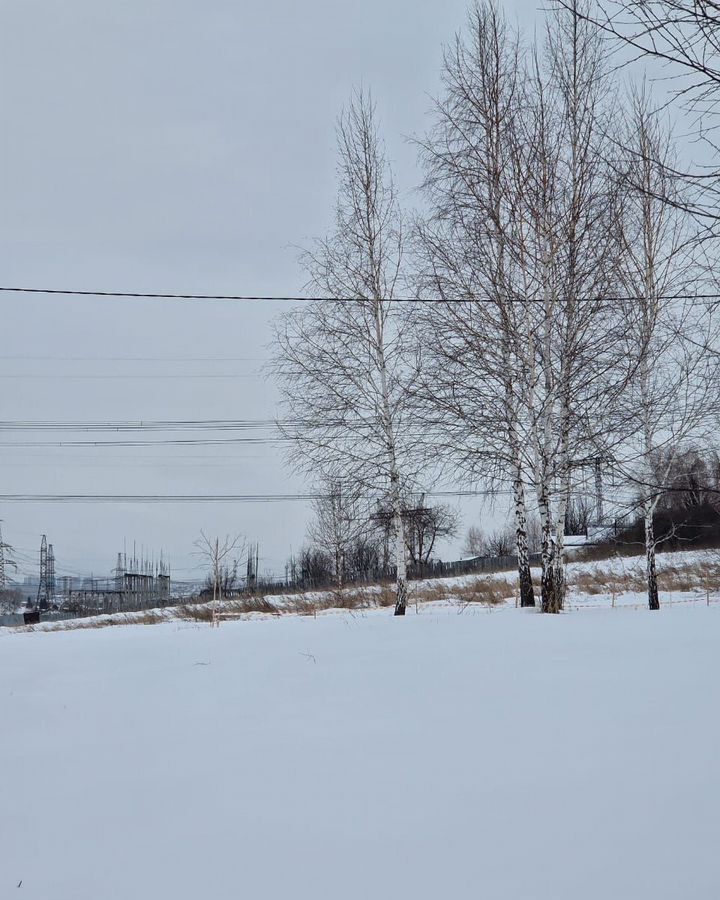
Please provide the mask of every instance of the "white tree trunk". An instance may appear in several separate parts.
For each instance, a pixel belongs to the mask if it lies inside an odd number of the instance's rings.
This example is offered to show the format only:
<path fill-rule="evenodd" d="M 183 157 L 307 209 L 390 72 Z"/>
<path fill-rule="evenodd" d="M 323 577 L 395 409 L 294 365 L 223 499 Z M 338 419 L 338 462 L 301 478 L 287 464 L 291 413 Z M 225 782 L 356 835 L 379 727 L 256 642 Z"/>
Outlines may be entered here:
<path fill-rule="evenodd" d="M 543 475 L 539 484 L 538 497 L 538 504 L 541 523 L 542 544 L 541 549 L 542 561 L 541 590 L 541 608 L 544 613 L 556 613 L 560 611 L 556 597 L 555 558 L 553 539 L 552 519 L 547 487 Z"/>
<path fill-rule="evenodd" d="M 646 499 L 644 505 L 645 544 L 646 554 L 646 568 L 648 595 L 649 610 L 658 610 L 660 607 L 657 581 L 655 551 L 654 520 L 654 504 L 651 500 Z"/>
<path fill-rule="evenodd" d="M 394 517 L 394 523 L 396 546 L 396 565 L 397 571 L 395 616 L 401 616 L 405 615 L 407 604 L 407 578 L 406 551 L 403 519 L 400 511 L 396 509 Z"/>
<path fill-rule="evenodd" d="M 563 477 L 555 527 L 554 559 L 555 603 L 557 607 L 556 611 L 563 610 L 566 588 L 564 551 L 565 523 L 568 499 L 570 492 L 570 471 L 567 435 L 565 431 L 561 445 L 561 449 L 559 457 L 559 467 Z M 562 427 L 567 428 L 567 420 Z"/>
<path fill-rule="evenodd" d="M 520 588 L 520 607 L 534 607 L 535 603 L 530 566 L 527 533 L 527 518 L 525 496 L 520 457 L 519 447 L 515 447 L 515 466 L 513 488 L 519 584 Z"/>
<path fill-rule="evenodd" d="M 405 616 L 407 604 L 407 576 L 406 553 L 400 478 L 400 471 L 397 460 L 396 440 L 391 409 L 385 352 L 385 340 L 382 301 L 378 296 L 374 304 L 374 313 L 376 337 L 376 349 L 381 391 L 381 419 L 386 438 L 390 480 L 390 497 L 393 514 L 396 548 L 396 595 L 395 616 Z"/>

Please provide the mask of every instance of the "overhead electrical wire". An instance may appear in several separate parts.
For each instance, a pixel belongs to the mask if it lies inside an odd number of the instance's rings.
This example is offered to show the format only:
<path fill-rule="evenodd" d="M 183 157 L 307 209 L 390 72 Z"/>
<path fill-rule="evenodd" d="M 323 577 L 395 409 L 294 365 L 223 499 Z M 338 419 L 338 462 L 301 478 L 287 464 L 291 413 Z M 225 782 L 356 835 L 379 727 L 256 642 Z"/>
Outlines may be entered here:
<path fill-rule="evenodd" d="M 0 432 L 51 432 L 111 433 L 130 432 L 191 432 L 195 431 L 210 432 L 279 431 L 284 435 L 296 429 L 300 430 L 310 425 L 320 428 L 350 427 L 359 428 L 375 424 L 372 420 L 361 420 L 339 419 L 311 423 L 301 420 L 229 420 L 132 420 L 100 422 L 58 421 L 0 420 Z M 406 422 L 403 426 L 408 429 L 427 428 L 443 423 L 419 422 Z"/>
<path fill-rule="evenodd" d="M 0 431 L 20 430 L 51 431 L 183 431 L 188 430 L 225 431 L 303 427 L 307 422 L 277 422 L 270 420 L 162 420 L 106 422 L 15 421 L 0 422 Z M 0 494 L 0 502 L 120 503 L 191 503 L 196 502 L 271 503 L 323 499 L 325 494 L 207 494 L 201 495 L 117 494 Z M 27 287 L 0 287 L 0 293 L 11 294 L 15 293 L 71 297 L 105 297 L 127 299 L 204 300 L 260 302 L 286 301 L 293 302 L 355 302 L 361 298 L 300 296 L 296 295 L 272 296 L 232 294 L 139 292 L 79 290 Z M 35 443 L 23 442 L 4 442 L 0 446 L 8 448 L 79 447 L 147 447 L 167 445 L 273 444 L 291 439 L 285 436 L 271 438 L 250 436 L 233 438 L 105 441 L 66 441 Z M 0 378 L 109 378 L 218 378 L 254 377 L 256 373 L 227 374 L 160 374 L 136 375 L 102 374 L 48 374 L 32 373 L 28 375 L 0 374 Z M 426 496 L 443 497 L 495 496 L 512 494 L 509 490 L 426 491 Z M 439 304 L 447 301 L 434 297 L 385 297 L 383 302 Z M 657 299 L 674 300 L 718 300 L 720 293 L 663 295 Z M 576 298 L 580 302 L 615 302 L 639 300 L 637 296 L 591 296 Z M 511 297 L 502 298 L 504 302 L 535 303 L 543 299 Z M 496 297 L 475 297 L 472 302 L 496 303 Z M 116 357 L 116 361 L 142 361 L 139 357 Z M 322 423 L 330 426 L 356 423 Z M 163 361 L 147 358 L 148 362 Z M 228 358 L 224 361 L 242 361 Z M 103 362 L 104 357 L 93 360 Z"/>
<path fill-rule="evenodd" d="M 123 440 L 87 441 L 78 440 L 31 442 L 26 441 L 8 442 L 0 442 L 0 447 L 24 449 L 34 448 L 93 447 L 149 447 L 173 445 L 178 446 L 199 446 L 256 444 L 261 445 L 268 445 L 286 443 L 292 441 L 292 437 L 248 437 L 222 438 L 162 439 L 153 441 L 141 440 Z"/>
<path fill-rule="evenodd" d="M 0 286 L 0 293 L 16 293 L 58 296 L 100 297 L 132 299 L 193 300 L 264 302 L 356 302 L 375 298 L 307 296 L 293 295 L 267 295 L 223 294 L 180 292 L 131 292 L 111 290 L 88 290 L 11 286 Z M 438 304 L 449 302 L 464 303 L 468 300 L 449 300 L 448 298 L 420 297 L 400 297 L 378 298 L 381 302 Z M 643 298 L 632 295 L 625 296 L 621 295 L 603 296 L 574 297 L 575 302 L 606 302 L 639 300 Z M 661 295 L 654 299 L 677 300 L 720 299 L 720 294 L 709 293 L 705 294 L 687 294 Z M 508 297 L 500 298 L 503 302 L 522 303 L 544 303 L 544 298 L 530 298 Z M 474 297 L 471 302 L 495 303 L 497 298 L 485 297 Z M 555 302 L 569 302 L 560 298 L 555 298 Z"/>
<path fill-rule="evenodd" d="M 90 421 L 67 420 L 0 420 L 0 431 L 109 431 L 113 432 L 129 430 L 233 430 L 260 429 L 282 427 L 298 427 L 303 424 L 301 420 L 282 421 L 270 419 L 245 420 L 239 419 L 205 419 L 169 420 L 140 419 L 136 420 Z"/>
<path fill-rule="evenodd" d="M 318 493 L 286 494 L 214 494 L 197 495 L 123 494 L 0 494 L 0 502 L 107 503 L 117 502 L 128 503 L 186 503 L 198 502 L 269 503 L 293 501 L 308 502 L 316 500 L 327 499 L 330 495 Z M 509 490 L 440 490 L 423 492 L 425 496 L 440 497 L 492 496 L 512 494 Z"/>
<path fill-rule="evenodd" d="M 103 356 L 47 356 L 7 355 L 3 354 L 0 361 L 20 361 L 73 362 L 147 362 L 154 363 L 177 362 L 185 363 L 204 362 L 262 362 L 266 361 L 264 357 L 193 357 L 187 356 L 179 357 Z"/>
<path fill-rule="evenodd" d="M 260 372 L 218 374 L 220 373 L 176 373 L 164 374 L 160 373 L 140 374 L 125 374 L 121 373 L 109 374 L 71 374 L 50 372 L 46 373 L 17 374 L 0 374 L 0 378 L 5 379 L 40 380 L 44 379 L 61 380 L 139 380 L 143 381 L 157 379 L 167 380 L 180 379 L 192 380 L 253 378 L 262 377 Z"/>

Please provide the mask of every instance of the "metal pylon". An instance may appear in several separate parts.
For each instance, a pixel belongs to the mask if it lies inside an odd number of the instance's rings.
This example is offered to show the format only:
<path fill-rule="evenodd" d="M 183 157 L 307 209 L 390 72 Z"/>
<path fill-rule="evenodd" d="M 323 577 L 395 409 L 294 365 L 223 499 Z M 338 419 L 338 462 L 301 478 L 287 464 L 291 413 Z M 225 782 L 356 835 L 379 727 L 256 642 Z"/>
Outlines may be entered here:
<path fill-rule="evenodd" d="M 47 609 L 49 604 L 48 575 L 48 548 L 46 535 L 42 535 L 40 554 L 40 574 L 38 591 L 36 605 L 38 609 Z"/>

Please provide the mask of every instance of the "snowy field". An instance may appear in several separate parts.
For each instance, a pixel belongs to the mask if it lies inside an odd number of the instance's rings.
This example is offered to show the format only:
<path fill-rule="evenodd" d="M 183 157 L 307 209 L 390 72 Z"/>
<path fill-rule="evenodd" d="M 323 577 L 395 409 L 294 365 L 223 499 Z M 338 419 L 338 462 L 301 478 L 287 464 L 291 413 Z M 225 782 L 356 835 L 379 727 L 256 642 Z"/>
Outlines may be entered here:
<path fill-rule="evenodd" d="M 431 603 L 399 620 L 385 610 L 306 617 L 291 616 L 225 623 L 218 629 L 179 622 L 53 633 L 3 633 L 0 637 L 0 715 L 4 731 L 0 754 L 0 898 L 50 900 L 235 900 L 246 897 L 304 900 L 483 898 L 490 900 L 700 900 L 720 897 L 720 859 L 717 852 L 720 724 L 720 603 L 667 606 L 660 611 L 600 608 L 551 618 L 507 607 L 491 609 Z"/>

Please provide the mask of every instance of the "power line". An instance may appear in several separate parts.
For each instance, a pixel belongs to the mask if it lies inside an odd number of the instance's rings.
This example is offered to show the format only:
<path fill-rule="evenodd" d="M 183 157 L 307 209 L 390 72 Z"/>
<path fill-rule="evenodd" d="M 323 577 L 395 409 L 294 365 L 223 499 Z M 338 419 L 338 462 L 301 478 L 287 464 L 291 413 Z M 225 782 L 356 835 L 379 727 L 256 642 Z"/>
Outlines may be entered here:
<path fill-rule="evenodd" d="M 129 292 L 109 290 L 85 290 L 27 287 L 0 287 L 0 293 L 15 293 L 62 296 L 99 297 L 130 299 L 195 300 L 239 301 L 256 302 L 355 302 L 376 298 L 304 296 L 294 295 L 256 295 L 193 293 Z M 447 302 L 480 302 L 495 303 L 500 298 L 502 302 L 523 303 L 544 303 L 544 298 L 505 297 L 507 298 L 475 297 L 470 300 L 451 300 L 433 297 L 389 297 L 378 298 L 381 302 L 437 304 Z M 639 300 L 643 297 L 615 295 L 616 296 L 591 296 L 574 298 L 574 302 L 606 302 Z M 720 299 L 720 294 L 711 294 L 687 294 L 661 295 L 654 298 L 660 300 L 683 300 Z M 555 302 L 570 302 L 561 298 L 555 298 Z"/>
<path fill-rule="evenodd" d="M 40 502 L 63 503 L 190 503 L 196 502 L 271 503 L 296 501 L 305 502 L 330 498 L 330 495 L 317 493 L 293 494 L 279 494 L 166 495 L 152 494 L 6 494 L 0 495 L 0 502 Z M 424 492 L 425 496 L 440 497 L 459 497 L 508 495 L 513 492 L 507 490 L 440 490 Z"/>
<path fill-rule="evenodd" d="M 207 431 L 298 430 L 308 427 L 322 428 L 375 426 L 375 419 L 339 417 L 316 421 L 304 419 L 158 419 L 86 420 L 16 419 L 0 420 L 0 431 L 71 431 L 88 432 L 181 431 Z M 406 420 L 402 423 L 404 428 L 425 430 L 435 427 L 447 427 L 443 420 Z M 720 412 L 720 404 L 707 404 L 708 412 Z M 587 462 L 593 462 L 591 457 Z"/>
<path fill-rule="evenodd" d="M 185 363 L 202 362 L 262 362 L 266 361 L 264 357 L 192 357 L 188 356 L 176 357 L 108 356 L 39 356 L 17 355 L 3 355 L 1 361 L 40 361 L 63 362 L 150 362 L 154 363 L 177 362 Z"/>
<path fill-rule="evenodd" d="M 125 381 L 133 379 L 145 381 L 151 379 L 229 379 L 262 377 L 262 373 L 256 372 L 249 373 L 233 373 L 229 374 L 201 373 L 163 374 L 159 373 L 141 374 L 70 374 L 60 373 L 0 374 L 0 378 L 7 379 L 21 379 L 25 381 L 29 379 L 95 380 L 118 379 Z"/>
<path fill-rule="evenodd" d="M 77 422 L 14 420 L 0 421 L 0 432 L 37 432 L 49 434 L 60 432 L 108 433 L 137 432 L 161 433 L 166 432 L 212 432 L 227 433 L 263 431 L 272 433 L 258 436 L 251 434 L 240 437 L 209 437 L 165 438 L 150 440 L 136 438 L 130 439 L 30 441 L 0 441 L 0 447 L 11 448 L 116 447 L 149 447 L 167 445 L 185 446 L 237 444 L 282 444 L 294 441 L 296 437 L 291 431 L 302 429 L 309 424 L 300 420 L 275 421 L 271 420 L 133 420 L 98 422 Z M 373 426 L 371 421 L 337 419 L 316 424 L 321 428 Z M 430 423 L 405 423 L 408 431 L 430 427 Z"/>
<path fill-rule="evenodd" d="M 7 442 L 0 442 L 0 447 L 27 449 L 33 448 L 94 447 L 149 447 L 173 445 L 178 446 L 210 446 L 215 445 L 248 444 L 267 445 L 287 443 L 294 439 L 280 436 L 278 437 L 245 437 L 223 438 L 162 439 L 153 441 L 143 440 L 124 440 L 86 441 L 78 440 L 31 442 L 27 441 Z"/>
<path fill-rule="evenodd" d="M 166 420 L 135 420 L 86 421 L 70 420 L 0 420 L 0 431 L 68 431 L 72 430 L 85 431 L 103 431 L 168 430 L 243 430 L 264 429 L 280 427 L 301 427 L 304 423 L 300 420 L 292 420 L 282 421 L 271 419 L 243 420 L 239 419 L 188 419 Z M 327 424 L 345 424 L 341 419 Z"/>
<path fill-rule="evenodd" d="M 236 470 L 239 462 L 249 460 L 267 460 L 267 453 L 263 454 L 245 454 L 233 456 L 224 462 L 216 462 L 214 457 L 210 457 L 208 462 L 196 462 L 174 461 L 169 458 L 147 460 L 140 462 L 122 457 L 111 457 L 112 460 L 122 460 L 122 467 L 118 466 L 116 462 L 107 462 L 108 456 L 101 462 L 94 460 L 90 461 L 84 456 L 69 460 L 63 456 L 62 463 L 63 468 L 78 467 L 84 470 L 93 469 L 101 470 L 134 469 L 140 470 L 144 469 L 156 472 L 169 469 Z M 32 461 L 3 461 L 3 469 L 25 468 L 34 469 L 51 467 L 56 468 L 58 464 L 58 458 L 56 454 L 52 458 L 31 456 Z"/>

